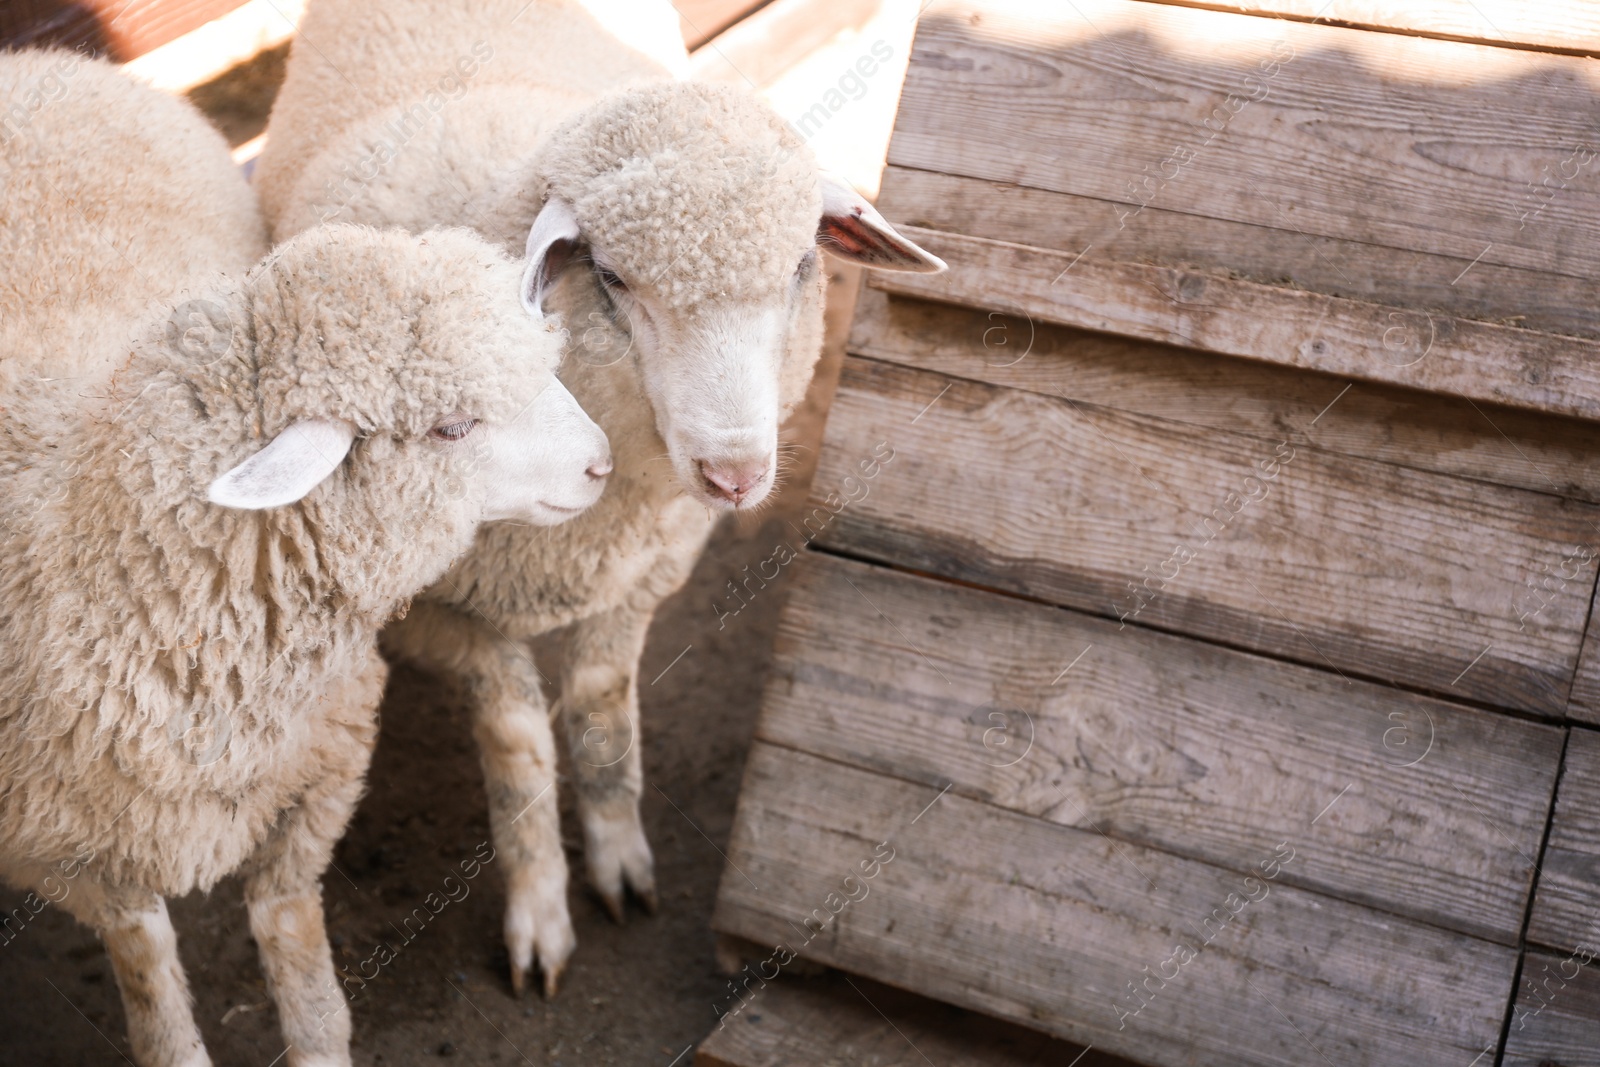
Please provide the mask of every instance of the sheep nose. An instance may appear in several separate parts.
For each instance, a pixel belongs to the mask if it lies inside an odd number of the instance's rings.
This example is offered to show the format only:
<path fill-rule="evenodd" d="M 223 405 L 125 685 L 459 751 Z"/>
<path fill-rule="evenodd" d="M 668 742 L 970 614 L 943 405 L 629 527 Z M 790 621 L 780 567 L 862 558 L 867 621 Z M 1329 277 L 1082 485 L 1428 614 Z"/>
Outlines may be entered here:
<path fill-rule="evenodd" d="M 719 495 L 736 505 L 740 503 L 755 489 L 765 482 L 769 475 L 770 459 L 753 462 L 715 465 L 702 460 L 698 465 L 701 473 Z"/>
<path fill-rule="evenodd" d="M 606 478 L 613 470 L 614 466 L 612 458 L 608 455 L 603 459 L 591 464 L 586 471 L 587 475 L 592 479 L 599 480 Z"/>

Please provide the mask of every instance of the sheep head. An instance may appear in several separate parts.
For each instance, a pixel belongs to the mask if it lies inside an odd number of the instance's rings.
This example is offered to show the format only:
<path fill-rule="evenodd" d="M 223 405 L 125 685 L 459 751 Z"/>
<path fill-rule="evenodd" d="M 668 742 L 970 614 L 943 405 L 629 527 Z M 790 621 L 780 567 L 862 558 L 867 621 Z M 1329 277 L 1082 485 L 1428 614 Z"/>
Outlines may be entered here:
<path fill-rule="evenodd" d="M 350 225 L 311 230 L 279 246 L 238 285 L 198 304 L 209 309 L 199 336 L 169 329 L 149 351 L 160 361 L 156 381 L 167 385 L 139 403 L 181 436 L 174 460 L 187 466 L 188 477 L 154 479 L 178 495 L 194 494 L 198 479 L 212 505 L 277 513 L 267 521 L 315 527 L 328 555 L 332 583 L 360 597 L 406 596 L 426 585 L 469 545 L 479 523 L 496 519 L 551 525 L 573 517 L 598 499 L 611 464 L 607 439 L 556 378 L 561 335 L 552 325 L 530 319 L 515 296 L 519 267 L 466 230 L 432 231 L 419 237 Z M 195 417 L 179 429 L 170 417 L 173 394 L 186 395 Z M 204 507 L 191 495 L 179 507 Z"/>
<path fill-rule="evenodd" d="M 802 398 L 821 348 L 824 280 L 818 246 L 874 269 L 939 270 L 945 265 L 904 238 L 850 187 L 819 173 L 814 158 L 798 134 L 763 103 L 745 92 L 723 86 L 677 83 L 630 89 L 590 107 L 553 134 L 540 159 L 536 180 L 544 202 L 528 233 L 522 293 L 528 311 L 541 314 L 546 293 L 568 263 L 592 270 L 616 325 L 632 334 L 631 350 L 678 481 L 688 492 L 714 507 L 753 508 L 769 494 L 775 480 L 779 423 Z"/>

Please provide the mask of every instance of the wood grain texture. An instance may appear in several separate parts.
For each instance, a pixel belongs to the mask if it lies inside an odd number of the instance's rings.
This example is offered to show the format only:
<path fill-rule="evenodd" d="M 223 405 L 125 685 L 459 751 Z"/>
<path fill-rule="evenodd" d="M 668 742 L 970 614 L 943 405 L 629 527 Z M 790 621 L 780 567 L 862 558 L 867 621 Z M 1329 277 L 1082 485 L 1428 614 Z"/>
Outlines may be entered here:
<path fill-rule="evenodd" d="M 805 561 L 783 617 L 758 738 L 858 767 L 959 793 L 1005 809 L 1244 872 L 1283 840 L 1294 840 L 1302 861 L 1284 870 L 1284 881 L 1509 945 L 1517 945 L 1561 755 L 1563 731 L 1170 636 L 816 554 Z"/>
<path fill-rule="evenodd" d="M 741 87 L 770 85 L 783 73 L 847 28 L 860 28 L 882 7 L 882 0 L 773 0 L 698 47 L 691 61 L 691 73 L 695 80 L 720 82 Z"/>
<path fill-rule="evenodd" d="M 1260 440 L 848 357 L 833 406 L 804 531 L 834 549 L 1142 624 L 1215 640 L 1332 670 L 1549 714 L 1564 713 L 1597 566 L 1593 557 L 1563 590 L 1538 604 L 1527 599 L 1526 582 L 1544 567 L 1557 567 L 1595 537 L 1598 516 L 1592 505 L 1324 453 L 1293 437 L 1267 448 Z M 864 484 L 860 465 L 892 448 L 894 459 Z"/>
<path fill-rule="evenodd" d="M 1586 633 L 1571 691 L 1567 713 L 1569 718 L 1595 725 L 1600 725 L 1600 624 L 1600 595 L 1593 599 Z"/>
<path fill-rule="evenodd" d="M 1327 451 L 1600 503 L 1600 424 L 1504 408 L 1473 405 L 1461 399 L 1364 383 L 1252 361 L 1223 358 L 1187 349 L 1061 327 L 995 311 L 980 311 L 890 295 L 868 287 L 859 298 L 849 345 L 854 354 L 998 385 L 1276 441 L 1290 436 Z"/>
<path fill-rule="evenodd" d="M 1600 10 L 1585 0 L 1558 0 L 1529 3 L 1524 0 L 1193 0 L 1154 0 L 1159 2 L 1269 16 L 1279 16 L 1502 45 L 1571 51 L 1586 54 L 1600 53 Z"/>
<path fill-rule="evenodd" d="M 1589 419 L 1600 419 L 1600 342 L 1332 296 L 1180 268 L 1098 260 L 1091 257 L 903 226 L 902 231 L 951 265 L 940 275 L 897 274 L 874 277 L 870 283 L 888 291 L 980 308 L 1002 308 L 1048 322 L 1265 361 L 1430 392 Z"/>
<path fill-rule="evenodd" d="M 1019 1027 L 859 978 L 851 979 L 838 975 L 801 979 L 786 975 L 763 986 L 744 1009 L 712 1033 L 696 1050 L 694 1067 L 924 1067 L 931 1062 L 943 1067 L 1030 1067 L 1041 1064 L 1078 1067 L 1133 1067 L 1137 1065 Z"/>
<path fill-rule="evenodd" d="M 1161 266 L 1372 303 L 1419 309 L 1447 316 L 1592 339 L 1600 337 L 1600 307 L 1593 298 L 1594 282 L 1564 274 L 1515 268 L 1472 260 L 1482 246 L 1452 256 L 1304 234 L 1283 226 L 1240 223 L 1161 209 L 1159 199 L 1124 226 L 1118 223 L 1127 206 L 1105 200 L 901 167 L 888 167 L 877 206 L 891 219 L 928 229 L 1065 252 L 1098 263 L 1128 263 Z M 1076 268 L 1057 284 L 1070 288 L 1076 284 Z"/>
<path fill-rule="evenodd" d="M 1600 1067 L 1600 959 L 1593 958 L 1600 949 L 1574 955 L 1530 951 L 1525 955 L 1521 980 L 1501 1067 Z"/>
<path fill-rule="evenodd" d="M 1319 1063 L 1460 1067 L 1497 1040 L 1512 983 L 1515 951 L 1277 883 L 1260 883 L 1247 891 L 1239 874 L 1020 815 L 936 790 L 760 742 L 751 751 L 728 859 L 712 924 L 719 930 L 768 943 L 787 942 L 804 956 L 1142 1062 L 1241 1067 Z M 885 841 L 894 854 L 871 881 L 850 887 L 842 880 Z M 1265 894 L 1204 935 L 1206 918 L 1265 888 Z M 1167 978 L 1151 977 L 1139 1014 L 1118 1004 L 1141 1005 L 1128 984 L 1165 971 Z M 867 894 L 831 915 L 838 892 L 860 893 Z M 1195 956 L 1176 966 L 1176 946 L 1189 943 Z"/>
<path fill-rule="evenodd" d="M 71 48 L 84 48 L 118 62 L 126 62 L 172 40 L 242 5 L 245 0 L 25 0 L 0 5 L 0 48 L 48 45 Z"/>
<path fill-rule="evenodd" d="M 1587 59 L 1120 0 L 983 0 L 942 0 L 920 22 L 889 157 L 894 165 L 953 174 L 1167 210 L 1489 263 L 1595 278 L 1600 270 L 1600 158 L 1594 154 L 1597 74 Z"/>
<path fill-rule="evenodd" d="M 1600 735 L 1586 728 L 1573 728 L 1569 739 L 1549 837 L 1541 867 L 1528 933 L 1528 941 L 1566 953 L 1586 945 L 1600 950 Z"/>
<path fill-rule="evenodd" d="M 679 13 L 685 45 L 693 51 L 763 6 L 769 0 L 675 0 L 673 6 Z"/>

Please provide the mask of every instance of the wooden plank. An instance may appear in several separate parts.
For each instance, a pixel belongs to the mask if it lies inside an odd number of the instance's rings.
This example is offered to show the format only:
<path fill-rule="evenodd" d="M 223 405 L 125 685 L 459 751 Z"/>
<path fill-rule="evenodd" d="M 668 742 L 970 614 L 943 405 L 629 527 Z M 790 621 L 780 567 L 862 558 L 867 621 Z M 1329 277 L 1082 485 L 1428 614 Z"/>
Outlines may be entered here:
<path fill-rule="evenodd" d="M 1132 224 L 1141 205 L 1487 263 L 1596 278 L 1600 273 L 1600 156 L 1596 154 L 1596 73 L 1587 59 L 1120 0 L 946 0 L 933 6 L 919 24 L 889 157 L 895 165 L 985 179 L 1122 203 Z"/>
<path fill-rule="evenodd" d="M 854 1065 L 877 1067 L 925 1067 L 929 1061 L 943 1067 L 1031 1067 L 1042 1064 L 1079 1067 L 1136 1067 L 1125 1061 L 1032 1031 L 863 979 L 848 979 L 835 974 L 802 980 L 785 975 L 771 982 L 753 981 L 746 1008 L 731 1016 L 697 1048 L 694 1067 L 808 1067 Z"/>
<path fill-rule="evenodd" d="M 1600 10 L 1585 0 L 1542 0 L 1537 4 L 1520 0 L 1154 0 L 1163 3 L 1322 22 L 1511 46 L 1592 54 L 1600 53 Z"/>
<path fill-rule="evenodd" d="M 1567 713 L 1569 718 L 1600 726 L 1600 625 L 1600 595 L 1592 598 L 1590 615 L 1584 641 L 1571 691 Z M 1550 575 L 1540 575 L 1537 584 L 1544 596 L 1543 585 L 1551 584 Z M 1558 580 L 1563 577 L 1559 568 L 1554 578 Z"/>
<path fill-rule="evenodd" d="M 679 14 L 686 46 L 693 51 L 764 5 L 768 0 L 674 0 L 673 6 Z"/>
<path fill-rule="evenodd" d="M 1547 846 L 1542 863 L 1527 936 L 1530 942 L 1568 953 L 1584 945 L 1600 946 L 1600 838 L 1600 734 L 1584 728 L 1573 728 L 1569 739 Z"/>
<path fill-rule="evenodd" d="M 759 742 L 752 748 L 713 923 L 720 931 L 790 948 L 804 956 L 1142 1062 L 1241 1067 L 1319 1063 L 1460 1067 L 1497 1041 L 1513 978 L 1515 951 L 1260 878 L 1247 889 L 1242 875 L 1001 810 L 983 803 Z M 1309 825 L 1286 849 L 1319 829 Z"/>
<path fill-rule="evenodd" d="M 1531 951 L 1525 955 L 1517 999 L 1501 1064 L 1505 1067 L 1600 1067 L 1600 959 L 1600 950 L 1592 946 L 1582 952 L 1557 955 Z"/>
<path fill-rule="evenodd" d="M 1242 871 L 1281 841 L 1295 837 L 1303 863 L 1285 871 L 1284 881 L 1509 945 L 1517 945 L 1561 757 L 1563 731 L 1185 639 L 821 556 L 805 561 L 784 614 L 758 738 L 868 770 L 954 791 L 1012 811 Z M 1315 818 L 1317 834 L 1300 835 Z"/>
<path fill-rule="evenodd" d="M 1524 582 L 1544 564 L 1557 565 L 1595 537 L 1596 508 L 1537 494 L 1334 455 L 1307 446 L 1292 433 L 1272 448 L 1250 438 L 848 357 L 831 412 L 804 535 L 844 552 L 1353 674 L 1551 715 L 1564 712 L 1594 582 L 1596 560 L 1546 604 L 1526 601 Z M 862 467 L 892 453 L 892 464 L 864 482 Z"/>
<path fill-rule="evenodd" d="M 1461 399 L 1364 383 L 1346 389 L 1347 380 L 1258 362 L 1229 359 L 1178 347 L 1060 327 L 1019 317 L 897 297 L 869 288 L 859 298 L 849 348 L 854 354 L 1003 386 L 1276 441 L 1292 428 L 1296 439 L 1329 451 L 1600 503 L 1600 425 L 1499 407 L 1475 407 Z M 1600 706 L 1600 676 L 1596 676 L 1594 701 Z"/>
<path fill-rule="evenodd" d="M 773 0 L 697 49 L 690 62 L 694 80 L 721 82 L 741 86 L 768 86 L 782 74 L 846 28 L 860 28 L 882 7 L 882 0 Z"/>
<path fill-rule="evenodd" d="M 85 49 L 123 63 L 169 42 L 242 5 L 246 0 L 23 0 L 0 5 L 0 47 L 51 46 Z"/>
<path fill-rule="evenodd" d="M 1162 266 L 1373 303 L 1424 309 L 1437 314 L 1591 339 L 1600 337 L 1600 308 L 1593 299 L 1594 282 L 1560 274 L 1472 261 L 1479 247 L 1449 256 L 1308 235 L 1286 228 L 1240 223 L 1149 207 L 1124 227 L 1117 223 L 1126 206 L 1103 200 L 933 172 L 888 167 L 877 206 L 889 217 L 928 229 L 1077 254 L 1087 249 L 1085 260 Z M 1076 285 L 1076 266 L 1059 284 Z"/>
<path fill-rule="evenodd" d="M 951 265 L 941 274 L 876 275 L 871 283 L 888 291 L 980 308 L 1003 308 L 1048 322 L 1244 357 L 1484 402 L 1600 420 L 1600 342 L 1537 332 L 1170 267 L 1111 261 L 906 226 L 900 229 Z"/>

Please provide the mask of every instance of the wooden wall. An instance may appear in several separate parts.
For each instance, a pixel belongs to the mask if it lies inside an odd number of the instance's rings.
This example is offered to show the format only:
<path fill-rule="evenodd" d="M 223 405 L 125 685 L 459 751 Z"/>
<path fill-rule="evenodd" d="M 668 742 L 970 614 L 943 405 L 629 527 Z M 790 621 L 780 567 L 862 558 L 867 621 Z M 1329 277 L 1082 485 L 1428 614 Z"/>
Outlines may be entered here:
<path fill-rule="evenodd" d="M 1290 3 L 1254 4 L 1284 19 L 1131 0 L 951 0 L 932 4 L 920 23 L 879 207 L 952 265 L 945 275 L 876 275 L 862 298 L 806 517 L 792 532 L 797 564 L 718 902 L 717 929 L 1152 1065 L 1600 1063 L 1600 732 L 1600 630 L 1590 625 L 1600 556 L 1600 257 L 1600 81 L 1592 70 L 1597 24 L 1586 6 L 1506 9 L 1495 33 L 1467 31 L 1464 7 L 1339 4 L 1321 21 Z"/>

